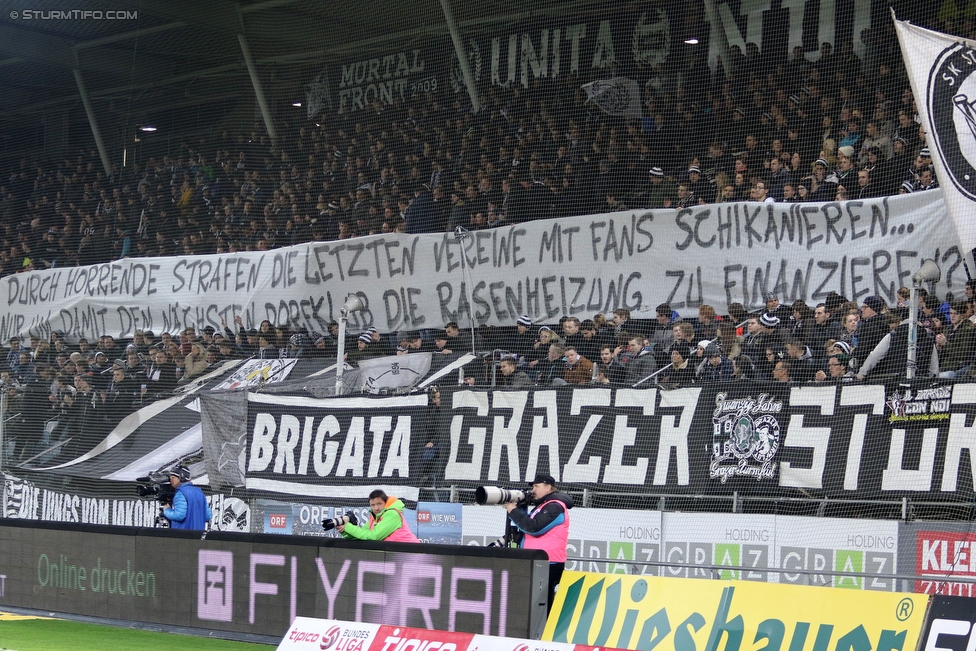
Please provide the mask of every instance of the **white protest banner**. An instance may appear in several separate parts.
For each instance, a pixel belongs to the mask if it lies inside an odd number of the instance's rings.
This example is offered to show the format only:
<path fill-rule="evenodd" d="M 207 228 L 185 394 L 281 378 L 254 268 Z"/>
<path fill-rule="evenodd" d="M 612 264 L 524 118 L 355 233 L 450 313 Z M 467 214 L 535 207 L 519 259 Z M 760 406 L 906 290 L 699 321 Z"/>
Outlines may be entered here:
<path fill-rule="evenodd" d="M 814 305 L 834 290 L 854 301 L 875 294 L 891 304 L 925 257 L 936 259 L 943 271 L 942 282 L 926 287 L 941 294 L 951 290 L 960 296 L 966 279 L 955 229 L 946 217 L 941 191 L 932 191 L 872 200 L 820 203 L 748 203 L 704 205 L 682 210 L 639 210 L 539 221 L 475 232 L 459 243 L 452 234 L 388 234 L 328 242 L 316 242 L 270 251 L 182 257 L 127 259 L 101 265 L 49 269 L 0 278 L 0 339 L 32 333 L 46 337 L 51 330 L 64 331 L 69 337 L 130 336 L 138 327 L 174 333 L 185 327 L 228 324 L 241 314 L 245 328 L 257 327 L 263 319 L 324 333 L 350 292 L 360 296 L 366 309 L 350 314 L 349 331 L 439 328 L 452 320 L 467 328 L 471 312 L 477 324 L 512 325 L 524 312 L 534 319 L 555 313 L 582 317 L 627 307 L 635 317 L 653 318 L 655 305 L 666 301 L 682 314 L 694 316 L 702 303 L 723 311 L 731 301 L 758 310 L 767 291 L 776 291 L 784 303 L 799 299 Z"/>
<path fill-rule="evenodd" d="M 927 141 L 945 197 L 947 213 L 955 226 L 964 255 L 976 247 L 976 226 L 971 219 L 976 205 L 976 77 L 976 42 L 914 26 L 906 22 L 896 20 L 895 25 L 911 85 L 926 134 Z"/>

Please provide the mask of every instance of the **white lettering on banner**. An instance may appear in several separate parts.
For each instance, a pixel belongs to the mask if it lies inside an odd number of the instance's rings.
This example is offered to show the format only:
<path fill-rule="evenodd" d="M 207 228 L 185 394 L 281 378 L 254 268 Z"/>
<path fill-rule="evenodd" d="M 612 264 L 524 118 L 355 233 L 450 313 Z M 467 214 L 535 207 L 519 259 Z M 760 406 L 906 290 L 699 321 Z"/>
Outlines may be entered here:
<path fill-rule="evenodd" d="M 153 499 L 122 499 L 89 497 L 39 488 L 32 483 L 8 477 L 5 481 L 7 502 L 2 507 L 3 517 L 28 520 L 138 527 L 153 527 L 161 505 Z M 249 531 L 250 526 L 249 504 L 239 499 L 227 497 L 220 493 L 207 496 L 208 503 L 212 511 L 215 530 Z"/>
<path fill-rule="evenodd" d="M 551 314 L 589 314 L 627 307 L 635 317 L 653 316 L 655 305 L 667 301 L 680 313 L 693 314 L 704 303 L 721 306 L 734 302 L 758 309 L 766 292 L 776 291 L 783 301 L 818 302 L 831 290 L 855 300 L 874 293 L 891 302 L 924 257 L 938 260 L 945 280 L 929 287 L 934 292 L 957 291 L 965 278 L 954 232 L 936 217 L 944 210 L 940 191 L 870 201 L 820 204 L 739 204 L 563 218 L 479 231 L 460 243 L 450 234 L 382 235 L 328 243 L 312 243 L 260 253 L 176 257 L 16 274 L 0 279 L 0 293 L 9 308 L 0 315 L 0 339 L 62 330 L 70 337 L 129 336 L 138 328 L 175 332 L 187 327 L 221 326 L 241 315 L 245 328 L 256 327 L 264 319 L 324 333 L 350 292 L 361 298 L 366 308 L 349 316 L 349 328 L 353 333 L 374 325 L 384 331 L 434 327 L 450 321 L 466 322 L 471 313 L 479 324 L 512 325 L 523 312 L 534 318 Z"/>
<path fill-rule="evenodd" d="M 526 88 L 536 79 L 583 72 L 604 70 L 614 63 L 652 66 L 667 61 L 671 48 L 671 20 L 666 10 L 658 8 L 636 13 L 618 11 L 609 17 L 595 16 L 587 22 L 558 24 L 536 29 L 487 34 L 471 40 L 464 46 L 477 81 L 481 81 L 481 52 L 490 53 L 489 83 L 508 87 L 517 83 Z M 789 34 L 786 53 L 806 43 L 830 43 L 836 47 L 838 41 L 851 40 L 858 55 L 863 55 L 865 47 L 860 38 L 862 30 L 871 26 L 871 3 L 866 0 L 855 0 L 843 33 L 838 33 L 837 0 L 825 0 L 815 3 L 804 0 L 782 0 L 782 7 L 773 11 L 770 0 L 743 0 L 716 2 L 723 35 L 712 29 L 708 49 L 711 64 L 724 41 L 746 51 L 746 43 L 753 43 L 763 50 L 763 30 Z M 455 94 L 465 92 L 464 85 L 456 79 L 452 85 Z M 818 48 L 808 53 L 808 60 L 815 61 L 821 56 Z M 456 53 L 452 60 L 452 71 L 458 67 Z M 361 74 L 363 83 L 367 75 L 363 64 Z"/>
<path fill-rule="evenodd" d="M 796 447 L 813 449 L 813 460 L 810 469 L 795 468 L 791 463 L 785 461 L 780 464 L 780 485 L 809 488 L 823 488 L 823 476 L 826 465 L 827 449 L 831 434 L 831 427 L 804 427 L 804 414 L 791 414 L 787 433 L 783 443 L 783 448 Z M 834 411 L 835 387 L 807 387 L 791 389 L 790 406 L 804 405 L 820 407 L 820 413 L 831 416 Z"/>
<path fill-rule="evenodd" d="M 743 53 L 746 49 L 746 43 L 754 43 L 762 49 L 764 20 L 769 20 L 769 11 L 771 7 L 769 0 L 741 0 L 739 7 L 739 15 L 745 17 L 746 32 L 743 36 L 729 2 L 718 3 L 719 14 L 728 44 L 738 46 Z M 837 0 L 820 0 L 818 10 L 817 20 L 809 23 L 811 27 L 816 26 L 816 33 L 810 36 L 810 41 L 819 44 L 826 42 L 836 47 L 837 43 L 836 24 Z M 788 42 L 787 51 L 791 53 L 794 47 L 804 45 L 804 33 L 806 0 L 782 0 L 781 7 L 788 10 Z M 871 8 L 870 2 L 858 1 L 853 3 L 853 32 L 851 40 L 854 44 L 859 55 L 863 53 L 864 45 L 860 40 L 861 29 L 871 26 L 870 12 Z M 810 61 L 817 61 L 821 54 L 818 49 L 809 53 L 807 57 Z"/>
<path fill-rule="evenodd" d="M 523 391 L 455 391 L 445 420 L 450 448 L 446 450 L 444 476 L 449 481 L 519 483 L 544 471 L 561 483 L 667 487 L 671 490 L 689 486 L 705 472 L 713 482 L 723 483 L 713 461 L 702 457 L 694 442 L 728 447 L 725 432 L 692 431 L 692 423 L 717 413 L 782 419 L 785 425 L 775 458 L 763 459 L 770 469 L 765 481 L 789 488 L 897 493 L 933 491 L 938 484 L 943 492 L 956 492 L 960 465 L 973 437 L 964 426 L 967 412 L 952 413 L 955 425 L 908 431 L 885 422 L 884 386 L 791 386 L 788 400 L 764 392 L 753 398 L 695 387 L 665 391 L 657 389 L 579 389 Z M 384 411 L 392 405 L 363 403 L 361 398 L 312 401 L 307 405 L 317 411 L 299 416 L 268 412 L 264 406 L 254 410 L 245 463 L 248 487 L 268 487 L 273 478 L 276 490 L 299 493 L 325 477 L 343 480 L 394 478 L 391 484 L 409 487 L 411 428 L 420 422 L 410 414 Z M 953 385 L 953 405 L 975 403 L 976 384 Z M 6 505 L 7 513 L 34 508 L 30 490 L 18 495 L 9 489 L 18 502 Z M 871 417 L 887 434 L 866 442 L 866 433 Z M 866 444 L 872 448 L 871 472 L 862 476 Z M 843 473 L 827 474 L 828 467 L 843 469 Z M 935 388 L 925 395 L 941 395 L 943 389 Z M 699 404 L 703 390 L 708 404 Z"/>
<path fill-rule="evenodd" d="M 308 476 L 310 458 L 314 475 L 320 477 L 381 477 L 409 477 L 409 452 L 411 436 L 411 415 L 401 415 L 394 420 L 391 416 L 353 416 L 344 434 L 336 417 L 332 415 L 321 417 L 316 425 L 314 416 L 304 416 L 302 425 L 298 417 L 286 414 L 277 419 L 273 414 L 260 412 L 255 415 L 247 463 L 247 473 L 266 473 L 274 460 L 272 471 L 277 474 Z M 366 457 L 366 430 L 370 432 L 370 455 Z M 386 446 L 385 458 L 380 459 Z M 390 442 L 386 447 L 387 434 Z"/>
<path fill-rule="evenodd" d="M 581 461 L 590 446 L 591 436 L 606 414 L 590 414 L 582 432 L 578 434 L 560 430 L 555 391 L 534 391 L 533 407 L 540 414 L 528 416 L 524 413 L 527 393 L 520 397 L 512 392 L 481 393 L 465 391 L 454 393 L 450 436 L 451 448 L 444 475 L 447 480 L 494 481 L 505 480 L 517 482 L 536 473 L 540 446 L 548 449 L 549 471 L 558 481 L 632 485 L 638 486 L 646 484 L 650 458 L 641 455 L 630 461 L 628 451 L 638 443 L 638 429 L 631 421 L 638 415 L 653 416 L 659 396 L 657 389 L 621 389 L 614 392 L 588 389 L 573 392 L 571 415 L 579 415 L 587 407 L 616 408 L 609 450 L 609 458 L 587 455 L 585 463 Z M 676 449 L 677 485 L 688 485 L 690 480 L 688 438 L 700 388 L 663 393 L 660 397 L 661 405 L 670 409 L 681 408 L 680 417 L 672 413 L 661 416 L 653 483 L 663 485 L 667 482 L 671 450 Z M 523 473 L 516 438 L 527 417 L 532 417 L 529 464 Z M 559 468 L 559 433 L 575 440 L 572 452 L 564 467 Z M 484 450 L 490 450 L 488 476 L 481 476 Z M 500 472 L 502 449 L 507 451 L 506 476 Z M 491 412 L 496 410 L 514 414 L 510 419 Z"/>
<path fill-rule="evenodd" d="M 603 414 L 595 413 L 590 414 L 579 436 L 569 459 L 563 471 L 563 482 L 584 482 L 593 483 L 598 482 L 602 457 L 596 456 L 588 457 L 586 463 L 580 463 L 583 452 L 586 448 L 590 438 L 603 418 Z M 570 411 L 571 416 L 578 416 L 584 407 L 610 407 L 612 396 L 611 390 L 591 390 L 589 391 L 574 391 Z M 558 474 L 552 474 L 558 480 Z"/>
<path fill-rule="evenodd" d="M 401 51 L 341 65 L 340 80 L 338 85 L 339 109 L 347 113 L 365 109 L 378 100 L 384 105 L 391 106 L 397 102 L 404 102 L 419 94 L 437 91 L 438 80 L 436 74 L 425 73 L 426 65 L 422 50 L 415 49 L 408 51 Z"/>
<path fill-rule="evenodd" d="M 901 428 L 892 428 L 891 433 L 891 439 L 887 467 L 883 470 L 882 481 L 882 490 L 899 490 L 928 492 L 931 488 L 939 432 L 938 428 L 924 428 L 919 461 L 917 470 L 913 470 L 904 468 L 904 459 L 906 447 L 906 430 Z"/>
<path fill-rule="evenodd" d="M 958 473 L 963 450 L 968 450 L 971 474 L 974 479 L 973 489 L 976 490 L 976 422 L 971 426 L 966 425 L 967 415 L 963 413 L 955 413 L 950 416 L 950 421 L 941 488 L 942 492 L 955 492 L 957 489 Z M 960 384 L 954 388 L 952 398 L 952 405 L 966 405 L 976 403 L 976 385 L 970 384 Z"/>

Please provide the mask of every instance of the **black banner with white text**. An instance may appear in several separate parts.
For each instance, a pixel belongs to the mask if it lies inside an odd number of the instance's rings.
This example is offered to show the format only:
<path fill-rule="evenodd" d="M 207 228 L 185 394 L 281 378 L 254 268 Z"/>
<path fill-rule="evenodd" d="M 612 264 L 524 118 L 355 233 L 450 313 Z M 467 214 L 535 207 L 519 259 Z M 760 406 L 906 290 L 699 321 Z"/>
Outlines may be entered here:
<path fill-rule="evenodd" d="M 970 499 L 974 488 L 976 384 L 931 383 L 909 387 L 876 384 L 806 385 L 740 382 L 670 390 L 578 388 L 526 391 L 444 390 L 442 407 L 427 404 L 427 395 L 317 399 L 250 394 L 248 403 L 246 453 L 240 456 L 247 488 L 340 497 L 353 486 L 418 487 L 435 482 L 471 487 L 485 484 L 522 485 L 537 473 L 551 473 L 563 488 L 641 493 L 794 496 L 800 493 L 855 499 L 910 496 L 916 499 Z"/>

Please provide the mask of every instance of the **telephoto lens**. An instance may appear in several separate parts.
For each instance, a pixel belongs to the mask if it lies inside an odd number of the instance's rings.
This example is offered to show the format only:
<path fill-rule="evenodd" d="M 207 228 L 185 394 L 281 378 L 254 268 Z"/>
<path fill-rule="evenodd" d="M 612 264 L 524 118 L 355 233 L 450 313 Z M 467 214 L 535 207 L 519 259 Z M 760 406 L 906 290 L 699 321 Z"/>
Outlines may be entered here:
<path fill-rule="evenodd" d="M 349 524 L 358 525 L 358 519 L 353 511 L 348 511 L 342 516 L 332 518 L 324 519 L 321 524 L 325 531 L 330 531 L 344 524 Z"/>
<path fill-rule="evenodd" d="M 340 517 L 324 519 L 321 523 L 324 531 L 330 531 L 346 523 L 346 519 L 344 515 Z"/>
<path fill-rule="evenodd" d="M 525 493 L 520 490 L 513 490 L 490 486 L 478 486 L 475 491 L 475 499 L 478 505 L 493 505 L 511 502 L 522 502 L 525 498 Z"/>

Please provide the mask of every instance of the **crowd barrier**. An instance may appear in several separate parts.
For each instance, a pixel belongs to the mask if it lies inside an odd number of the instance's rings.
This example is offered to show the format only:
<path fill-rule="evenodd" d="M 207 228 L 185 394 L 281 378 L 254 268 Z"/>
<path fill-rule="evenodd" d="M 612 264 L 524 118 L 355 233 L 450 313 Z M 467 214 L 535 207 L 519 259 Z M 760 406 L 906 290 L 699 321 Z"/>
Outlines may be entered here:
<path fill-rule="evenodd" d="M 280 637 L 297 615 L 502 636 L 538 637 L 545 620 L 548 561 L 541 551 L 395 543 L 367 543 L 309 537 L 211 533 L 204 539 L 196 532 L 0 520 L 0 605 L 90 616 Z"/>
<path fill-rule="evenodd" d="M 566 572 L 542 641 L 527 639 L 427 630 L 407 627 L 298 617 L 283 637 L 277 651 L 317 648 L 323 651 L 581 651 L 621 649 L 675 651 L 736 651 L 762 644 L 764 651 L 811 648 L 817 651 L 914 651 L 959 650 L 972 648 L 973 625 L 976 620 L 976 601 L 968 598 L 903 594 L 867 594 L 832 588 L 804 588 L 731 581 L 717 583 L 679 579 L 649 579 L 608 574 Z"/>

